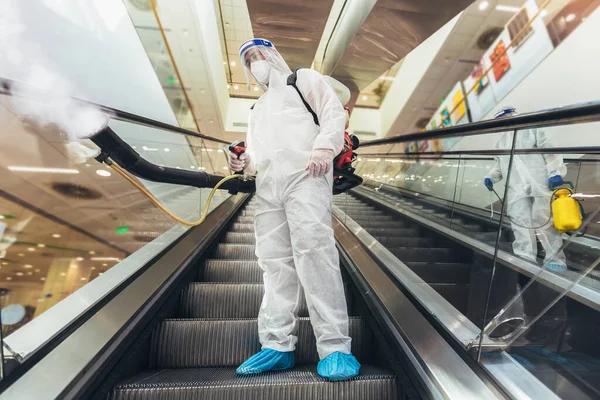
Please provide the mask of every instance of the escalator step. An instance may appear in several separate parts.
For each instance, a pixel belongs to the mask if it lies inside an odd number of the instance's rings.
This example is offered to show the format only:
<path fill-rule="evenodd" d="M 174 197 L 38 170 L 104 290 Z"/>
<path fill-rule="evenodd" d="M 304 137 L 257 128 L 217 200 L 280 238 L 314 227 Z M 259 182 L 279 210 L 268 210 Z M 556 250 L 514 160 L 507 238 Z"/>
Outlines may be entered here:
<path fill-rule="evenodd" d="M 235 374 L 235 368 L 173 369 L 147 371 L 128 379 L 116 386 L 111 394 L 110 400 L 190 400 L 194 399 L 211 400 L 293 400 L 316 399 L 371 400 L 390 400 L 398 398 L 395 376 L 390 372 L 377 367 L 362 365 L 360 376 L 348 381 L 332 383 L 318 376 L 315 366 L 301 366 L 286 371 L 274 372 L 251 376 L 239 376 Z"/>
<path fill-rule="evenodd" d="M 432 262 L 447 262 L 458 261 L 462 256 L 460 252 L 452 248 L 421 248 L 399 247 L 393 247 L 388 249 L 403 262 L 419 261 Z"/>
<path fill-rule="evenodd" d="M 255 245 L 228 244 L 218 244 L 215 254 L 215 258 L 220 259 L 247 260 L 256 260 L 257 258 L 255 254 Z"/>
<path fill-rule="evenodd" d="M 428 283 L 445 283 L 468 284 L 470 280 L 470 275 L 471 265 L 464 263 L 439 263 L 417 262 L 406 262 L 406 265 L 422 279 Z"/>
<path fill-rule="evenodd" d="M 392 229 L 407 228 L 411 228 L 416 232 L 417 228 L 412 228 L 408 223 L 400 221 L 395 221 L 390 218 L 388 221 L 362 221 L 358 223 L 365 229 Z"/>
<path fill-rule="evenodd" d="M 419 235 L 419 230 L 416 228 L 391 228 L 393 227 L 385 228 L 370 228 L 363 226 L 368 233 L 376 238 L 397 237 L 415 237 Z"/>
<path fill-rule="evenodd" d="M 223 239 L 222 243 L 229 244 L 246 244 L 255 245 L 255 235 L 256 234 L 252 233 L 228 232 Z"/>
<path fill-rule="evenodd" d="M 385 236 L 377 239 L 383 246 L 388 247 L 394 247 L 401 246 L 405 247 L 426 248 L 435 247 L 435 239 L 423 237 L 393 237 Z"/>
<path fill-rule="evenodd" d="M 180 316 L 186 318 L 256 318 L 258 314 L 264 292 L 264 288 L 262 284 L 252 284 L 244 283 L 240 284 L 226 283 L 218 284 L 210 283 L 190 283 L 184 290 L 182 294 L 182 299 L 180 307 Z M 298 313 L 299 316 L 307 316 L 308 312 L 305 300 L 303 298 Z"/>
<path fill-rule="evenodd" d="M 253 233 L 254 231 L 254 224 L 247 224 L 233 223 L 230 229 L 229 230 L 230 232 L 247 233 Z"/>
<path fill-rule="evenodd" d="M 202 281 L 207 282 L 232 283 L 262 283 L 262 279 L 263 273 L 259 266 L 257 261 L 210 260 L 205 263 L 204 270 L 204 275 Z"/>
<path fill-rule="evenodd" d="M 239 216 L 235 219 L 235 223 L 249 224 L 253 224 L 254 222 L 254 216 Z"/>
<path fill-rule="evenodd" d="M 193 368 L 237 366 L 261 349 L 258 334 L 258 324 L 256 319 L 224 320 L 181 319 L 163 321 L 152 333 L 150 368 Z M 296 345 L 295 356 L 296 365 L 315 364 L 320 360 L 316 348 L 316 342 L 311 323 L 308 318 L 300 318 L 297 325 L 297 333 L 298 341 Z M 366 331 L 362 317 L 349 318 L 349 334 L 352 339 L 352 351 L 359 361 L 369 352 L 365 347 L 370 341 L 364 336 Z"/>
<path fill-rule="evenodd" d="M 395 222 L 395 218 L 387 215 L 366 215 L 362 213 L 360 213 L 355 215 L 351 214 L 347 214 L 350 215 L 352 219 L 359 223 L 372 221 L 373 222 L 385 221 L 390 223 L 394 223 Z"/>

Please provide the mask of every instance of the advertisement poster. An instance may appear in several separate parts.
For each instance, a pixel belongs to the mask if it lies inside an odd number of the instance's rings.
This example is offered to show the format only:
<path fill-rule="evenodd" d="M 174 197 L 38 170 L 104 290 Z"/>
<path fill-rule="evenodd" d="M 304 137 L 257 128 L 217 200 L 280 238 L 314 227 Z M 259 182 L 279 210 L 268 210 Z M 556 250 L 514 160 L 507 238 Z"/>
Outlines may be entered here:
<path fill-rule="evenodd" d="M 465 116 L 466 112 L 466 103 L 464 100 L 464 96 L 462 88 L 458 88 L 454 94 L 452 98 L 452 109 L 453 107 L 452 119 L 455 121 L 459 121 Z"/>
<path fill-rule="evenodd" d="M 511 66 L 507 53 L 505 53 L 506 47 L 503 40 L 500 40 L 489 57 L 490 62 L 493 66 L 492 68 L 495 81 L 499 82 L 500 80 L 510 68 Z"/>
<path fill-rule="evenodd" d="M 469 79 L 473 82 L 470 86 L 465 85 L 466 90 L 470 90 L 471 86 L 475 86 L 474 90 L 473 90 L 475 94 L 479 96 L 484 89 L 488 86 L 489 82 L 487 75 L 484 76 L 485 69 L 483 57 L 472 71 Z"/>
<path fill-rule="evenodd" d="M 476 65 L 471 74 L 464 82 L 464 87 L 468 93 L 468 110 L 473 121 L 479 121 L 490 117 L 496 108 L 508 94 L 552 52 L 553 46 L 551 39 L 543 19 L 539 17 L 531 21 L 531 23 L 527 28 L 530 18 L 538 13 L 539 8 L 534 0 L 528 0 L 523 7 L 507 24 L 505 28 L 483 56 L 480 63 Z M 514 39 L 517 46 L 509 47 L 504 56 L 500 57 L 504 50 Z M 497 63 L 492 67 L 492 63 L 499 58 Z M 483 75 L 489 70 L 487 77 Z"/>

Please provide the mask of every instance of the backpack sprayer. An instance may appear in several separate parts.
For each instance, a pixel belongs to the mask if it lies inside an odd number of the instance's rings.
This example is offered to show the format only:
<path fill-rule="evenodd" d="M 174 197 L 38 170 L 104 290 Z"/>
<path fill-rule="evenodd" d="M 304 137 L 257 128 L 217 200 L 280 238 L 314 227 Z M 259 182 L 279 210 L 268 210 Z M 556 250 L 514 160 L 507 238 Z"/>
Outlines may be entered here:
<path fill-rule="evenodd" d="M 580 201 L 572 197 L 574 186 L 571 181 L 565 181 L 564 184 L 568 184 L 571 188 L 561 188 L 554 190 L 551 197 L 549 207 L 553 210 L 551 214 L 545 222 L 539 226 L 533 227 L 524 226 L 516 222 L 507 215 L 507 217 L 511 223 L 519 227 L 531 230 L 536 230 L 541 229 L 547 226 L 554 216 L 554 227 L 560 232 L 570 234 L 580 228 L 585 214 L 583 207 Z M 491 189 L 500 202 L 503 209 L 503 202 L 495 189 Z M 493 218 L 493 204 L 490 204 L 491 218 Z M 580 233 L 576 236 L 584 236 L 587 229 Z"/>

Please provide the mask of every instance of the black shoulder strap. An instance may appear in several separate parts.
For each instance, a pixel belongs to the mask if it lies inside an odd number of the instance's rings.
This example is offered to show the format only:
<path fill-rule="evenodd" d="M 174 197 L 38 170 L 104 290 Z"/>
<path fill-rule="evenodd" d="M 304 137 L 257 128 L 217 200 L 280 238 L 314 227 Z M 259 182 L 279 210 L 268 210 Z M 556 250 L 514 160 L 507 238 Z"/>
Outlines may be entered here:
<path fill-rule="evenodd" d="M 296 90 L 300 97 L 307 110 L 309 111 L 313 118 L 314 123 L 318 126 L 320 126 L 317 114 L 316 114 L 305 99 L 298 87 L 296 83 L 297 81 L 297 75 L 298 69 L 295 69 L 292 74 L 288 76 L 287 81 L 287 85 L 291 86 Z"/>
<path fill-rule="evenodd" d="M 250 108 L 250 110 L 253 110 L 256 104 L 255 102 Z"/>

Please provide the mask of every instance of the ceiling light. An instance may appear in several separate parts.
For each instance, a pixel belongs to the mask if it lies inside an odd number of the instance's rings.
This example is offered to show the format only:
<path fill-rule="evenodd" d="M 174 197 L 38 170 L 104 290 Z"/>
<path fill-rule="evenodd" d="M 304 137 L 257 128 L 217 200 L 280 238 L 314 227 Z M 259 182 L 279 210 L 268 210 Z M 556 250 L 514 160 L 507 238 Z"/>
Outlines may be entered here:
<path fill-rule="evenodd" d="M 0 215 L 0 220 L 3 219 L 5 219 L 4 215 Z"/>
<path fill-rule="evenodd" d="M 159 149 L 155 148 L 150 148 L 146 146 L 144 146 L 141 148 L 145 151 L 156 151 Z"/>
<path fill-rule="evenodd" d="M 18 253 L 19 258 L 20 257 L 23 257 L 25 255 L 22 253 Z"/>
<path fill-rule="evenodd" d="M 363 101 L 365 101 L 369 98 L 365 95 L 363 95 L 362 98 Z"/>
<path fill-rule="evenodd" d="M 98 169 L 100 170 L 96 170 L 96 174 L 103 177 L 107 177 L 111 176 L 111 173 L 109 171 Z"/>
<path fill-rule="evenodd" d="M 238 85 L 234 85 L 234 90 L 238 90 L 239 88 L 239 86 Z"/>
<path fill-rule="evenodd" d="M 495 9 L 499 11 L 513 12 L 515 13 L 519 11 L 520 11 L 520 9 L 519 7 L 503 5 L 497 5 Z"/>
<path fill-rule="evenodd" d="M 211 152 L 214 150 L 210 149 L 206 149 L 207 152 Z"/>
<path fill-rule="evenodd" d="M 218 152 L 222 153 L 223 151 L 223 149 L 218 149 Z"/>
<path fill-rule="evenodd" d="M 35 248 L 31 247 L 30 246 L 27 250 L 30 252 L 34 252 L 35 250 Z"/>
<path fill-rule="evenodd" d="M 228 84 L 227 87 L 229 90 L 231 87 L 231 85 Z"/>
<path fill-rule="evenodd" d="M 487 9 L 489 5 L 489 2 L 486 0 L 484 0 L 479 3 L 479 10 L 483 11 Z"/>
<path fill-rule="evenodd" d="M 38 273 L 40 272 L 40 269 L 36 269 L 35 272 Z"/>
<path fill-rule="evenodd" d="M 28 272 L 27 275 L 30 276 L 34 273 L 31 272 Z"/>
<path fill-rule="evenodd" d="M 64 272 L 60 273 L 60 276 L 66 276 L 66 274 L 67 273 Z"/>
<path fill-rule="evenodd" d="M 83 277 L 79 278 L 83 281 L 87 280 L 87 278 Z"/>
<path fill-rule="evenodd" d="M 573 13 L 570 14 L 566 16 L 566 19 L 565 17 L 566 22 L 570 22 L 574 20 L 576 17 L 577 16 Z"/>
<path fill-rule="evenodd" d="M 17 271 L 16 276 L 23 276 L 24 275 L 23 272 L 18 272 Z"/>
<path fill-rule="evenodd" d="M 8 281 L 12 280 L 12 277 L 7 277 L 6 280 Z"/>
<path fill-rule="evenodd" d="M 2 262 L 2 265 L 6 266 L 7 264 L 8 266 L 8 262 Z"/>
<path fill-rule="evenodd" d="M 101 265 L 105 267 L 109 265 L 105 263 L 103 263 L 103 264 Z"/>
<path fill-rule="evenodd" d="M 40 279 L 41 281 L 45 281 L 47 279 L 45 277 L 41 277 Z"/>
<path fill-rule="evenodd" d="M 96 261 L 120 261 L 120 259 L 115 257 L 93 257 L 89 260 Z"/>
<path fill-rule="evenodd" d="M 78 265 L 76 264 L 71 264 L 70 268 L 75 269 L 79 268 L 78 267 Z"/>
<path fill-rule="evenodd" d="M 25 267 L 23 268 L 30 269 L 33 267 L 33 266 L 29 264 L 27 264 L 23 266 Z"/>
<path fill-rule="evenodd" d="M 546 17 L 549 13 L 547 9 L 544 9 L 542 10 L 540 15 L 543 17 Z"/>
<path fill-rule="evenodd" d="M 235 61 L 231 61 L 230 64 L 233 68 L 234 67 L 237 65 Z"/>
<path fill-rule="evenodd" d="M 223 167 L 223 170 L 228 170 L 228 167 Z"/>
<path fill-rule="evenodd" d="M 76 261 L 81 261 L 79 262 L 84 261 L 84 258 L 82 257 L 78 257 L 77 256 Z"/>
<path fill-rule="evenodd" d="M 37 244 L 37 247 L 41 248 L 45 248 L 46 246 L 47 245 L 43 244 L 39 243 L 41 244 Z"/>
<path fill-rule="evenodd" d="M 168 148 L 164 148 L 165 153 L 166 152 L 169 152 L 171 150 Z"/>
<path fill-rule="evenodd" d="M 91 270 L 95 270 L 97 268 L 95 267 L 91 267 Z"/>
<path fill-rule="evenodd" d="M 62 236 L 59 234 L 53 234 L 52 237 L 55 238 L 59 238 Z"/>
<path fill-rule="evenodd" d="M 95 253 L 95 251 L 90 251 L 88 252 L 90 255 L 94 255 Z"/>
<path fill-rule="evenodd" d="M 190 169 L 194 169 L 196 168 L 192 165 L 191 167 L 190 165 Z"/>
<path fill-rule="evenodd" d="M 54 168 L 35 167 L 17 166 L 8 166 L 8 170 L 15 172 L 33 172 L 46 173 L 69 174 L 77 174 L 80 172 L 76 169 Z"/>
<path fill-rule="evenodd" d="M 254 87 L 253 91 L 254 90 L 256 92 L 260 91 L 259 90 L 259 88 L 258 87 Z"/>

